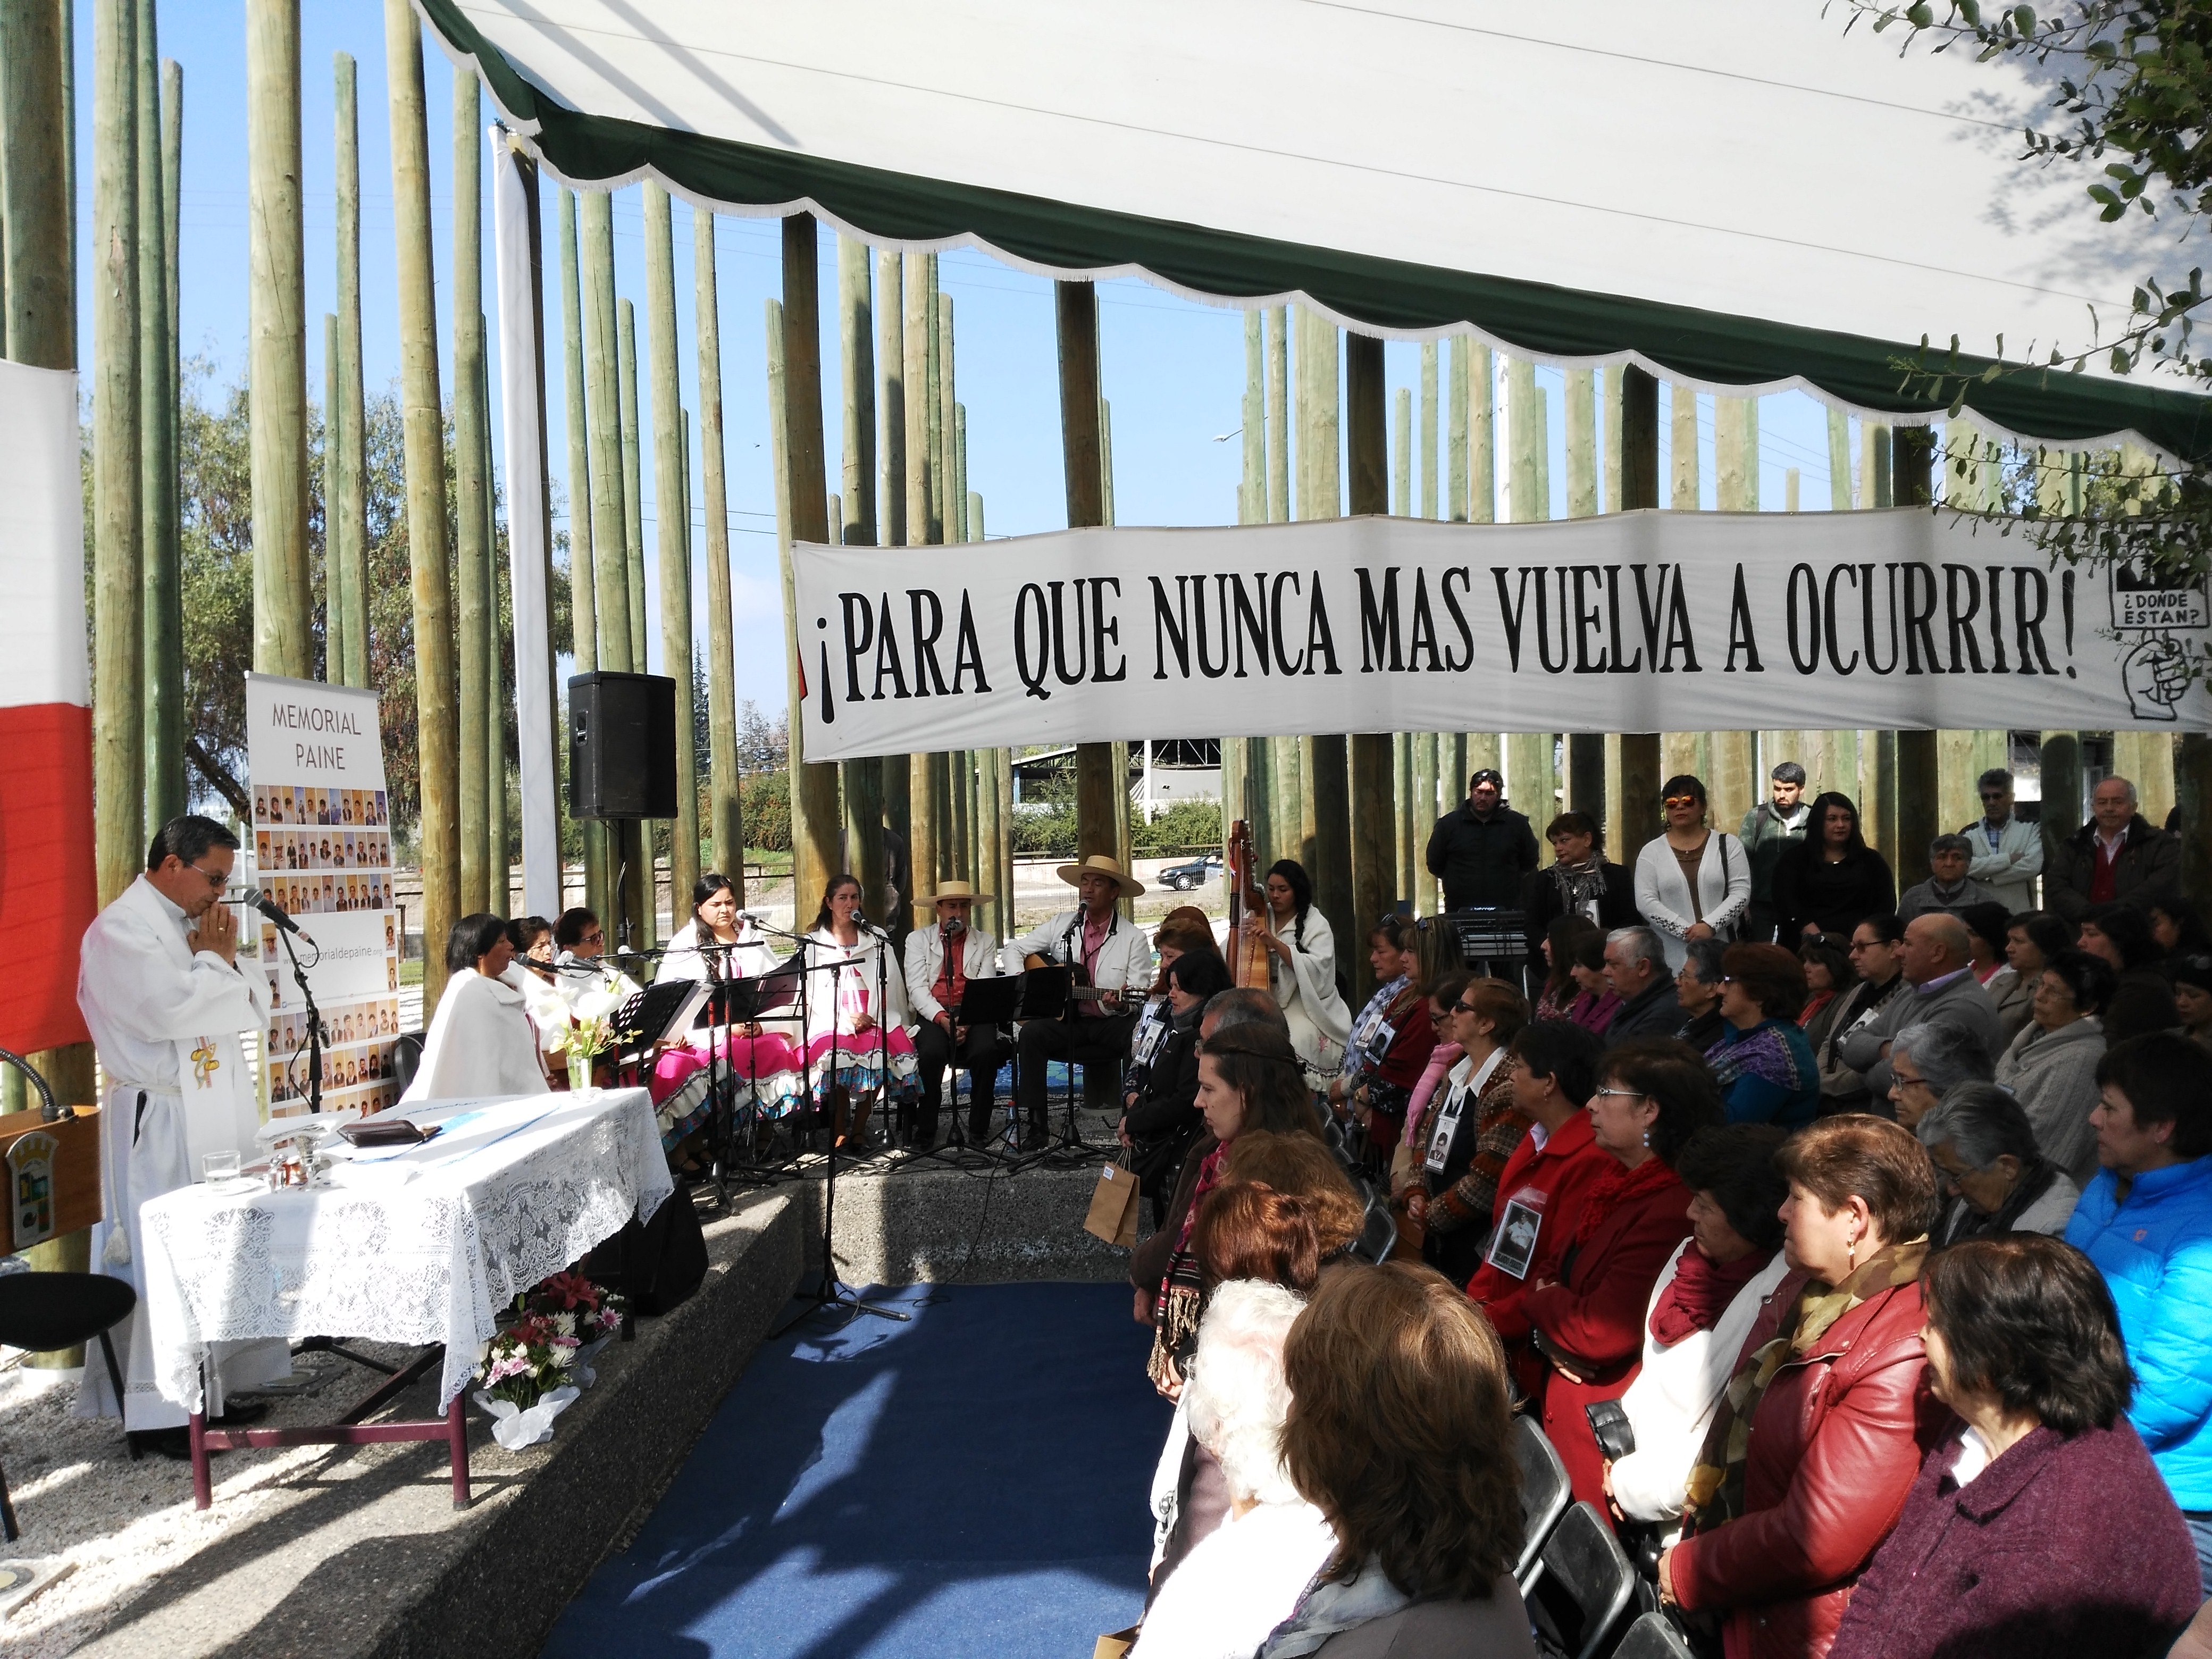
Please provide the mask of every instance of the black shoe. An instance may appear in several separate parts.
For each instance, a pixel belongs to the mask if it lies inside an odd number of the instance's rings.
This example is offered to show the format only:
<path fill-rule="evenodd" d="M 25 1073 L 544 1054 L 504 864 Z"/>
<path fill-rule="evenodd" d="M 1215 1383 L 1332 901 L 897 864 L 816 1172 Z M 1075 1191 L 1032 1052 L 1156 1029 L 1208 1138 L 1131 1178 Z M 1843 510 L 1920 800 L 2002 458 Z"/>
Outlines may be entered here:
<path fill-rule="evenodd" d="M 130 1431 L 127 1436 L 130 1444 L 140 1453 L 152 1453 L 174 1461 L 189 1462 L 191 1455 L 189 1431 L 182 1426 L 153 1431 Z"/>
<path fill-rule="evenodd" d="M 231 1401 L 222 1413 L 207 1420 L 206 1427 L 225 1429 L 246 1426 L 259 1421 L 268 1414 L 270 1405 L 265 1399 L 240 1397 Z"/>

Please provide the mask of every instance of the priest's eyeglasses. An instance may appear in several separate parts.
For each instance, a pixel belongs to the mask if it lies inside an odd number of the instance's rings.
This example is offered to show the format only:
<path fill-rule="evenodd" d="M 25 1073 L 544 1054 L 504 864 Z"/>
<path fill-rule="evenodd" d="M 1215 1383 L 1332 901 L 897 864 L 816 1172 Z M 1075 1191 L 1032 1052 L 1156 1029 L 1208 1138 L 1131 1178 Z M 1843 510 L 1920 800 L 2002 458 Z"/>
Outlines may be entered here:
<path fill-rule="evenodd" d="M 185 866 L 202 875 L 212 888 L 219 891 L 227 885 L 230 878 L 230 872 L 210 870 L 196 865 L 190 865 Z"/>

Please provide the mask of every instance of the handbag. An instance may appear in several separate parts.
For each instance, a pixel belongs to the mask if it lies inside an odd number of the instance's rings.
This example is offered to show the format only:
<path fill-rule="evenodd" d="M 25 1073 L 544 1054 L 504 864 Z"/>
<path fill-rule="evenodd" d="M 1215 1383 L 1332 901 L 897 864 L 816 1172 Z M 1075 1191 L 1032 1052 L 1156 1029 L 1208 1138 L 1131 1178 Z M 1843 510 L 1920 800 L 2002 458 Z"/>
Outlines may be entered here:
<path fill-rule="evenodd" d="M 1103 1168 L 1083 1225 L 1085 1231 L 1116 1248 L 1131 1248 L 1136 1243 L 1139 1183 L 1126 1155 Z"/>

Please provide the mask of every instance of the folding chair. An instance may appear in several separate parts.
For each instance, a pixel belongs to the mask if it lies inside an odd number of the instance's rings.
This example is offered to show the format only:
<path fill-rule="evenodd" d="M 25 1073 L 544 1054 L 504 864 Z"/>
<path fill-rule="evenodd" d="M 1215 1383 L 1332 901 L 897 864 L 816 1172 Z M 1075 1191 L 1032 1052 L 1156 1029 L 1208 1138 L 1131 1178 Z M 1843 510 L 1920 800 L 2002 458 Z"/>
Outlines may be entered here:
<path fill-rule="evenodd" d="M 1590 1504 L 1575 1503 L 1560 1519 L 1540 1553 L 1537 1566 L 1522 1587 L 1541 1651 L 1584 1659 L 1595 1659 L 1630 1604 L 1638 1579 L 1608 1523 Z"/>
<path fill-rule="evenodd" d="M 1524 1541 L 1514 1570 L 1515 1579 L 1526 1594 L 1533 1581 L 1531 1574 L 1539 1571 L 1539 1554 L 1571 1502 L 1571 1480 L 1557 1451 L 1534 1419 L 1520 1414 L 1514 1419 L 1513 1452 L 1521 1472 L 1521 1501 L 1524 1519 Z"/>
<path fill-rule="evenodd" d="M 97 1341 L 119 1412 L 125 1397 L 122 1379 L 109 1333 L 112 1328 L 131 1317 L 137 1298 L 131 1285 L 121 1279 L 98 1273 L 54 1271 L 12 1273 L 0 1277 L 0 1343 L 33 1352 L 52 1352 Z M 0 1472 L 0 1534 L 12 1543 L 20 1534 L 5 1482 L 4 1472 Z M 130 1456 L 136 1462 L 139 1450 L 132 1442 Z"/>
<path fill-rule="evenodd" d="M 1387 1195 L 1376 1190 L 1368 1194 L 1365 1212 L 1359 1234 L 1349 1247 L 1349 1254 L 1359 1260 L 1378 1266 L 1390 1257 L 1398 1238 L 1398 1231 Z"/>
<path fill-rule="evenodd" d="M 1663 1613 L 1656 1612 L 1646 1612 L 1632 1623 L 1613 1656 L 1613 1659 L 1695 1659 L 1694 1651 Z"/>

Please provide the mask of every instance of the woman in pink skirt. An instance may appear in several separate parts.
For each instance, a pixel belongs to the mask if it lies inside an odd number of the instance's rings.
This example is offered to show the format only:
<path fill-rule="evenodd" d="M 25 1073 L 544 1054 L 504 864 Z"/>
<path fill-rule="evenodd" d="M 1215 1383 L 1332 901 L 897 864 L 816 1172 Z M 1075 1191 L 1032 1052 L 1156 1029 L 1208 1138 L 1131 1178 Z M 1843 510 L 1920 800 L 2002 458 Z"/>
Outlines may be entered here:
<path fill-rule="evenodd" d="M 733 1085 L 733 1106 L 739 1118 L 779 1118 L 788 1112 L 804 1091 L 799 1054 L 788 1039 L 750 1021 L 692 1031 L 683 1044 L 668 1048 L 657 1058 L 649 1090 L 655 1103 L 665 1148 L 672 1152 L 708 1121 L 712 1110 L 711 1085 L 724 1077 Z M 691 918 L 672 939 L 657 975 L 657 981 L 685 979 L 718 983 L 757 977 L 775 966 L 773 952 L 750 919 L 739 916 L 733 885 L 724 875 L 708 872 L 696 881 Z"/>
<path fill-rule="evenodd" d="M 920 1084 L 902 971 L 887 938 L 866 922 L 860 913 L 861 887 L 855 877 L 843 872 L 830 879 L 814 926 L 804 940 L 805 1056 L 810 1091 L 817 1107 L 827 1106 L 841 1091 L 860 1114 L 848 1133 L 839 1114 L 840 1145 L 862 1140 L 868 1111 L 882 1098 L 901 1101 L 919 1097 Z"/>

